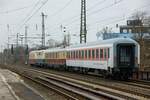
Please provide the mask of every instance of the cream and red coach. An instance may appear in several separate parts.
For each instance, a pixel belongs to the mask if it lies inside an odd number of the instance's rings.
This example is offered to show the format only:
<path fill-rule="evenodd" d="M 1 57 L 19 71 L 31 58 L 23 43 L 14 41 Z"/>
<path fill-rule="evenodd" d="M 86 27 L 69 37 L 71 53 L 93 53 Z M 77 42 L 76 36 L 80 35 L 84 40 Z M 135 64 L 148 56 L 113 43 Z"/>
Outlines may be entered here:
<path fill-rule="evenodd" d="M 44 51 L 45 55 L 45 65 L 48 66 L 59 66 L 57 67 L 61 66 L 65 66 L 66 64 L 66 53 L 65 49 L 61 48 L 57 48 L 53 49 L 49 49 Z"/>
<path fill-rule="evenodd" d="M 66 62 L 66 54 L 65 49 L 56 48 L 54 49 L 40 50 L 35 51 L 31 51 L 29 55 L 29 63 L 30 65 L 34 65 L 44 67 L 50 66 L 48 67 L 53 66 L 58 66 L 62 65 L 60 66 L 65 66 Z"/>

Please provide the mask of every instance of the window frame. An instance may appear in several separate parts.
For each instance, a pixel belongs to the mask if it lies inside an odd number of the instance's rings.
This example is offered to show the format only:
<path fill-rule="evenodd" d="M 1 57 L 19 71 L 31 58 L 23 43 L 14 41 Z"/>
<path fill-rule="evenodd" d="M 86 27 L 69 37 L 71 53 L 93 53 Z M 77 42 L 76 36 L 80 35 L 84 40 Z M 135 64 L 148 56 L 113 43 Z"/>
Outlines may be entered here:
<path fill-rule="evenodd" d="M 98 60 L 100 55 L 100 51 L 99 48 L 94 49 L 96 50 L 96 57 L 94 57 Z"/>
<path fill-rule="evenodd" d="M 88 56 L 87 58 L 88 54 L 87 49 L 85 49 L 85 59 L 88 59 Z"/>
<path fill-rule="evenodd" d="M 92 57 L 90 58 L 95 59 L 95 49 L 92 49 Z"/>
<path fill-rule="evenodd" d="M 90 61 L 91 57 L 91 49 L 88 49 L 88 58 Z"/>
<path fill-rule="evenodd" d="M 103 60 L 104 56 L 104 53 L 103 55 L 104 51 L 103 48 L 100 48 L 100 60 Z"/>

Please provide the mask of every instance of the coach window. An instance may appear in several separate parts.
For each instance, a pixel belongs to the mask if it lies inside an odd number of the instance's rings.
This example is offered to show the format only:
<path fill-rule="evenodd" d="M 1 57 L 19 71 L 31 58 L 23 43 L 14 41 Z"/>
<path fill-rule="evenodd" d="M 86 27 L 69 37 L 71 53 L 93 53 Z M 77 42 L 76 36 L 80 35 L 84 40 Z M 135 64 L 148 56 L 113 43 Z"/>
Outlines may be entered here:
<path fill-rule="evenodd" d="M 72 58 L 73 54 L 72 56 L 72 51 L 70 51 L 71 55 L 71 60 Z"/>
<path fill-rule="evenodd" d="M 69 58 L 69 52 L 67 52 L 67 58 Z"/>
<path fill-rule="evenodd" d="M 70 60 L 70 51 L 68 51 L 68 57 Z"/>
<path fill-rule="evenodd" d="M 48 58 L 48 54 L 46 52 L 45 57 L 46 58 Z"/>
<path fill-rule="evenodd" d="M 45 57 L 46 58 L 48 58 L 48 54 L 46 52 Z"/>
<path fill-rule="evenodd" d="M 55 55 L 56 53 L 56 56 L 55 56 L 57 60 L 57 53 L 56 51 Z"/>
<path fill-rule="evenodd" d="M 59 55 L 62 53 L 60 52 L 57 53 L 57 58 L 59 59 L 63 56 Z"/>
<path fill-rule="evenodd" d="M 100 49 L 100 57 L 102 60 L 103 56 L 103 49 Z"/>
<path fill-rule="evenodd" d="M 78 51 L 74 51 L 76 52 L 76 60 L 78 57 Z"/>
<path fill-rule="evenodd" d="M 56 58 L 56 51 L 54 54 L 54 58 Z"/>
<path fill-rule="evenodd" d="M 95 56 L 95 50 L 93 48 L 92 53 L 92 57 L 94 60 Z"/>
<path fill-rule="evenodd" d="M 88 57 L 90 60 L 91 56 L 91 50 L 88 50 Z"/>
<path fill-rule="evenodd" d="M 63 55 L 62 56 L 62 52 L 58 52 L 58 58 L 61 59 Z"/>
<path fill-rule="evenodd" d="M 84 57 L 84 50 L 82 50 L 82 60 Z"/>
<path fill-rule="evenodd" d="M 75 59 L 75 51 L 73 51 L 73 59 Z"/>
<path fill-rule="evenodd" d="M 80 51 L 81 53 L 80 57 L 82 60 L 82 50 Z"/>
<path fill-rule="evenodd" d="M 72 59 L 72 51 L 70 51 L 70 59 Z"/>
<path fill-rule="evenodd" d="M 56 60 L 57 58 L 57 51 L 56 53 Z"/>
<path fill-rule="evenodd" d="M 53 60 L 54 58 L 54 51 L 52 54 Z"/>
<path fill-rule="evenodd" d="M 71 59 L 71 55 L 69 50 L 69 59 Z"/>
<path fill-rule="evenodd" d="M 67 58 L 69 58 L 69 53 L 67 51 Z"/>
<path fill-rule="evenodd" d="M 59 52 L 59 58 L 62 59 L 65 57 L 64 53 L 66 52 Z"/>
<path fill-rule="evenodd" d="M 104 52 L 104 59 L 107 59 L 107 49 L 105 47 Z"/>
<path fill-rule="evenodd" d="M 71 60 L 73 57 L 72 51 L 71 50 Z"/>
<path fill-rule="evenodd" d="M 87 59 L 87 50 L 85 50 L 85 59 Z"/>
<path fill-rule="evenodd" d="M 80 57 L 80 51 L 78 51 L 78 60 Z"/>
<path fill-rule="evenodd" d="M 55 56 L 54 54 L 56 53 L 53 53 L 53 58 L 54 60 Z"/>
<path fill-rule="evenodd" d="M 68 54 L 69 52 L 69 60 L 71 57 L 70 51 L 69 50 Z"/>
<path fill-rule="evenodd" d="M 53 58 L 53 53 L 51 53 L 51 58 Z"/>
<path fill-rule="evenodd" d="M 56 51 L 54 54 L 54 58 L 56 58 Z"/>
<path fill-rule="evenodd" d="M 73 51 L 71 51 L 72 59 L 74 58 Z"/>
<path fill-rule="evenodd" d="M 50 58 L 50 53 L 48 53 L 48 58 Z"/>
<path fill-rule="evenodd" d="M 98 60 L 99 56 L 99 49 L 96 49 L 96 57 Z"/>
<path fill-rule="evenodd" d="M 72 51 L 72 59 L 74 59 L 74 51 Z"/>
<path fill-rule="evenodd" d="M 108 47 L 108 58 L 110 58 L 110 49 Z"/>
<path fill-rule="evenodd" d="M 72 56 L 73 60 L 75 58 L 74 51 L 72 51 L 73 58 Z"/>
<path fill-rule="evenodd" d="M 75 59 L 75 51 L 73 51 L 73 59 Z"/>
<path fill-rule="evenodd" d="M 79 60 L 79 51 L 77 51 L 77 57 Z"/>
<path fill-rule="evenodd" d="M 52 54 L 50 53 L 49 52 L 50 60 L 52 58 Z"/>
<path fill-rule="evenodd" d="M 79 52 L 79 57 L 81 60 L 81 49 Z"/>
<path fill-rule="evenodd" d="M 55 59 L 55 54 L 54 52 L 53 58 Z"/>
<path fill-rule="evenodd" d="M 49 58 L 51 58 L 51 53 L 49 53 Z"/>
<path fill-rule="evenodd" d="M 49 58 L 51 58 L 51 53 L 49 53 Z"/>
<path fill-rule="evenodd" d="M 54 60 L 54 53 L 52 53 L 52 56 Z"/>

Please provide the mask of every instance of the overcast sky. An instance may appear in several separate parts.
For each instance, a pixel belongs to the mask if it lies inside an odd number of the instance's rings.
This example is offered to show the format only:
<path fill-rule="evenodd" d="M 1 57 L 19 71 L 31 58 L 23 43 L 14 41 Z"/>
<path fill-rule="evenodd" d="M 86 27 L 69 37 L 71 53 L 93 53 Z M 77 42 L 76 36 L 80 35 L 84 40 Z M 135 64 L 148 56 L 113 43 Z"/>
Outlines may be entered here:
<path fill-rule="evenodd" d="M 24 28 L 26 24 L 28 27 L 28 35 L 31 36 L 40 36 L 41 32 L 41 12 L 44 12 L 47 16 L 45 20 L 46 28 L 46 33 L 52 35 L 46 37 L 47 40 L 50 39 L 62 40 L 63 32 L 62 34 L 60 26 L 62 25 L 67 27 L 67 31 L 69 31 L 71 35 L 75 34 L 79 35 L 80 25 L 80 1 L 82 0 L 0 0 L 0 45 L 6 45 L 8 37 L 9 36 L 16 35 L 17 32 L 24 34 Z M 150 12 L 149 7 L 150 9 L 150 0 L 87 0 L 87 32 L 88 30 L 87 38 L 88 42 L 93 41 L 95 41 L 96 37 L 96 32 L 107 26 L 113 28 L 113 32 L 118 32 L 116 28 L 115 29 L 116 24 L 123 25 L 121 24 L 126 24 L 126 21 L 132 14 L 133 13 L 137 11 L 143 11 Z M 79 37 L 73 37 L 72 35 L 72 43 L 79 43 Z M 33 45 L 41 42 L 39 41 L 41 40 L 30 40 L 29 43 Z M 15 42 L 15 38 L 11 38 L 11 43 Z M 43 4 L 46 3 L 45 5 Z M 39 8 L 42 7 L 41 9 Z"/>

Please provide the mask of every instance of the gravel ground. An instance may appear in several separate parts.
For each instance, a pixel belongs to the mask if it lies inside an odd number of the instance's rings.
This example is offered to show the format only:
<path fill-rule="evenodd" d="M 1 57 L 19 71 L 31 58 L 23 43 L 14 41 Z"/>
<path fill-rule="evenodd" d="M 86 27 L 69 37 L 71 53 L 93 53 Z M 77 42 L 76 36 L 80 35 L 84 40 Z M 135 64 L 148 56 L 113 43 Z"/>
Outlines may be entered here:
<path fill-rule="evenodd" d="M 46 100 L 68 100 L 66 98 L 60 95 L 54 91 L 41 86 L 41 85 L 38 84 L 25 78 L 22 79 L 24 80 L 26 84 L 30 84 L 30 87 L 34 88 L 34 89 L 40 93 L 44 98 Z"/>
<path fill-rule="evenodd" d="M 5 69 L 0 69 L 0 73 L 2 73 L 5 77 L 7 82 L 11 87 L 12 89 L 18 97 L 19 99 L 20 100 L 67 100 L 66 98 L 60 95 L 54 91 L 46 88 L 30 80 L 23 77 L 21 77 L 18 75 L 17 74 Z M 3 65 L 2 68 L 4 68 Z"/>
<path fill-rule="evenodd" d="M 13 91 L 15 96 L 17 100 L 44 100 L 44 98 L 42 97 L 36 92 L 32 90 L 31 89 L 31 88 L 26 85 L 25 84 L 21 78 L 20 80 L 20 78 L 17 74 L 13 73 L 12 72 L 8 70 L 0 69 L 0 73 L 5 77 L 6 81 L 9 85 L 10 86 L 12 91 Z"/>

